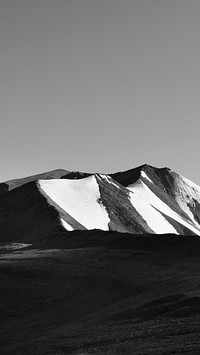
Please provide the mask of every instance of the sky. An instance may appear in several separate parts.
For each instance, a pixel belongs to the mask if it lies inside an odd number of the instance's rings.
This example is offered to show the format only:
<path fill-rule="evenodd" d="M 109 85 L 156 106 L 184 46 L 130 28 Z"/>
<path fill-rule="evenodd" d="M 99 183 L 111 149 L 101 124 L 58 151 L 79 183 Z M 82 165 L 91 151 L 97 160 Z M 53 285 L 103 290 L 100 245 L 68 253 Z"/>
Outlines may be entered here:
<path fill-rule="evenodd" d="M 59 168 L 89 172 L 109 173 L 126 170 L 146 163 L 158 167 L 168 167 L 200 185 L 199 145 L 200 125 L 200 0 L 195 0 L 0 0 L 0 181 L 31 175 Z"/>

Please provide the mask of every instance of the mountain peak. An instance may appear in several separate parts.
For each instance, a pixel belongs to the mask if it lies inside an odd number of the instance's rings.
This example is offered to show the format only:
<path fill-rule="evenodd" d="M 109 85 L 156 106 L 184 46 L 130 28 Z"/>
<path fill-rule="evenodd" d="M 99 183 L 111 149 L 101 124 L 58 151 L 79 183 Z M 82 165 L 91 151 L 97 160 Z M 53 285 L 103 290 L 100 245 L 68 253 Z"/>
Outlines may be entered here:
<path fill-rule="evenodd" d="M 144 164 L 135 168 L 111 174 L 93 174 L 76 171 L 72 172 L 62 169 L 58 169 L 45 173 L 34 175 L 26 178 L 11 180 L 1 185 L 2 191 L 0 202 L 0 229 L 6 237 L 9 229 L 9 238 L 17 242 L 31 242 L 40 235 L 48 238 L 58 231 L 67 232 L 74 230 L 100 229 L 135 234 L 162 234 L 167 233 L 200 235 L 200 188 L 188 180 L 177 174 L 167 167 L 157 168 L 148 164 Z M 29 240 L 25 240 L 26 236 L 30 236 Z"/>

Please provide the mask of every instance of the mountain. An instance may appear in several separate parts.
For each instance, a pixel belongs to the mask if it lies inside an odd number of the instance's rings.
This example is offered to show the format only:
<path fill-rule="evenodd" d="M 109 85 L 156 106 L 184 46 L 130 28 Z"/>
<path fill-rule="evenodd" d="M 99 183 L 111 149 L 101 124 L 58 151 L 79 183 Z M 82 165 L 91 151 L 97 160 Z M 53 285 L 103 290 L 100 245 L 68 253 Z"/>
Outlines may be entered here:
<path fill-rule="evenodd" d="M 182 235 L 200 235 L 200 187 L 187 179 L 167 168 L 159 169 L 146 164 L 133 169 L 108 175 L 96 173 L 71 172 L 61 169 L 21 179 L 12 180 L 1 184 L 0 213 L 0 230 L 2 231 L 1 242 L 22 242 L 33 243 L 52 238 L 56 235 L 62 235 L 72 231 L 97 229 L 101 230 L 135 234 L 163 234 L 168 233 Z"/>
<path fill-rule="evenodd" d="M 0 353 L 5 355 L 96 354 L 162 355 L 177 354 L 200 354 L 200 287 L 199 283 L 200 259 L 200 188 L 192 182 L 167 168 L 159 169 L 146 164 L 127 171 L 110 174 L 72 172 L 61 169 L 25 178 L 4 182 L 0 186 Z"/>

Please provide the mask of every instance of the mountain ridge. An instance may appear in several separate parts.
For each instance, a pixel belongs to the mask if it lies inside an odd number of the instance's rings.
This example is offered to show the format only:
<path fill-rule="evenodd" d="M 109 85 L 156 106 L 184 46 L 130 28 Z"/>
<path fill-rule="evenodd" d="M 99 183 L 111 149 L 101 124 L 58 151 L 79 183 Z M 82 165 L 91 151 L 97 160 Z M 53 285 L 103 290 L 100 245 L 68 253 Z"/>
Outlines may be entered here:
<path fill-rule="evenodd" d="M 98 229 L 106 231 L 114 231 L 122 233 L 139 234 L 159 234 L 200 235 L 200 188 L 196 184 L 167 168 L 157 168 L 147 164 L 144 164 L 135 168 L 110 174 L 73 172 L 63 169 L 57 169 L 46 173 L 38 174 L 26 178 L 10 180 L 0 185 L 0 190 L 3 190 L 0 199 L 0 227 L 6 239 L 13 242 L 34 242 L 34 238 L 38 239 L 38 235 L 42 239 L 59 234 L 65 234 L 75 230 L 87 230 Z"/>

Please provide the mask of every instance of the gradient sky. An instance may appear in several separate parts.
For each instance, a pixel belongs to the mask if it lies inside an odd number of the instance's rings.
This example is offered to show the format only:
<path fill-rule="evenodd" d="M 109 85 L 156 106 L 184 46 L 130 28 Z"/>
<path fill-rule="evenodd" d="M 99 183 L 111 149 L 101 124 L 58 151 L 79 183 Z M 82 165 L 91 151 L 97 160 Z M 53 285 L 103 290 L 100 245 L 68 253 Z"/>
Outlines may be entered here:
<path fill-rule="evenodd" d="M 166 166 L 200 184 L 199 150 L 200 122 L 200 0 L 0 0 L 0 165 L 0 181 L 34 174 L 58 168 L 106 173 L 124 170 L 146 163 L 159 167 Z"/>

